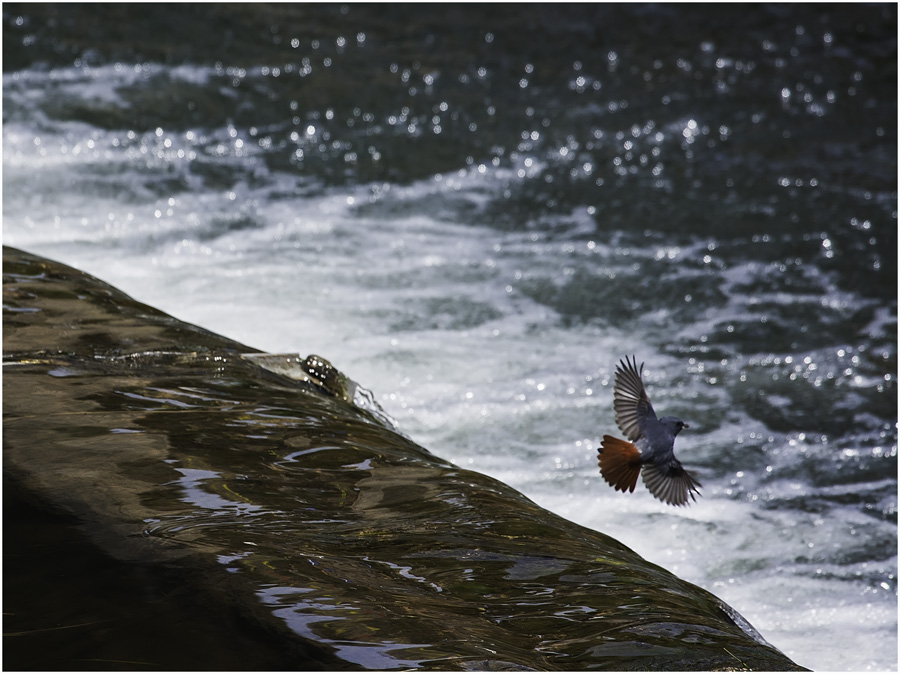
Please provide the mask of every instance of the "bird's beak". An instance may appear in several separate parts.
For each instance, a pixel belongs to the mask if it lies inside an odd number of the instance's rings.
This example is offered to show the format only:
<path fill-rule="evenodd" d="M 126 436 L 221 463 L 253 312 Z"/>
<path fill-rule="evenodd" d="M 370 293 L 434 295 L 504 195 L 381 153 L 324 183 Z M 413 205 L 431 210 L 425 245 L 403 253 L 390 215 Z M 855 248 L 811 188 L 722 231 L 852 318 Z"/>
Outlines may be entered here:
<path fill-rule="evenodd" d="M 686 423 L 684 423 L 683 426 L 684 429 L 687 429 L 691 427 Z"/>

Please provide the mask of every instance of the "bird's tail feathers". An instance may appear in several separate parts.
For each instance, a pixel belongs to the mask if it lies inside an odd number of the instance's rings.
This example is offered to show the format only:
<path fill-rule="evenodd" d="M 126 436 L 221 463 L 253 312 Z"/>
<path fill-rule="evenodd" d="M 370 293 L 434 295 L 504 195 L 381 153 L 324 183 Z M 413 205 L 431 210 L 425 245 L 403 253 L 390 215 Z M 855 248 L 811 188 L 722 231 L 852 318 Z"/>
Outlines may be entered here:
<path fill-rule="evenodd" d="M 626 492 L 634 491 L 641 468 L 641 454 L 637 447 L 631 443 L 608 435 L 604 435 L 598 454 L 598 461 L 601 474 L 606 482 L 619 491 Z"/>

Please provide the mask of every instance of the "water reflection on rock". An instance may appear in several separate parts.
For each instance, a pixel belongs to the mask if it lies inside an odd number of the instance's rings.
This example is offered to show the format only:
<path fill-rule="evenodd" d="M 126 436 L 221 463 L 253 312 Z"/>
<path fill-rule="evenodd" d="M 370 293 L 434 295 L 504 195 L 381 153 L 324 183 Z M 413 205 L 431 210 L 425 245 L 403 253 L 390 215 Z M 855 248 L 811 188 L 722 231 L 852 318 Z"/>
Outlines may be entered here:
<path fill-rule="evenodd" d="M 203 602 L 234 607 L 270 630 L 318 647 L 342 667 L 378 669 L 735 668 L 791 669 L 797 666 L 736 621 L 735 613 L 711 595 L 650 564 L 614 540 L 552 515 L 503 483 L 444 461 L 388 427 L 373 411 L 357 406 L 335 373 L 314 382 L 262 368 L 247 347 L 170 318 L 75 270 L 10 249 L 4 249 L 4 289 L 10 300 L 35 311 L 12 311 L 4 322 L 4 465 L 31 494 L 77 516 L 93 545 L 118 559 L 203 570 L 196 589 Z M 326 372 L 321 358 L 315 372 Z"/>

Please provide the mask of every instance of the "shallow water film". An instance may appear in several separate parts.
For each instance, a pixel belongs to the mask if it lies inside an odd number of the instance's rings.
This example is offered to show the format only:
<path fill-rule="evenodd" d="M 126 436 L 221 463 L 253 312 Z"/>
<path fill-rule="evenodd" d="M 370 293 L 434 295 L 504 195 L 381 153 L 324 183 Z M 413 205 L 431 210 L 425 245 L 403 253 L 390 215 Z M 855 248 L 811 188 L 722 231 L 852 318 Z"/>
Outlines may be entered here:
<path fill-rule="evenodd" d="M 503 669 L 801 669 L 768 644 L 737 612 L 703 590 L 642 559 L 619 542 L 554 515 L 496 479 L 452 465 L 401 435 L 348 391 L 360 389 L 319 356 L 271 367 L 273 359 L 161 313 L 74 269 L 4 247 L 4 497 L 12 532 L 4 530 L 6 580 L 16 588 L 4 594 L 4 667 L 11 669 Z M 217 637 L 227 645 L 205 654 Z M 173 640 L 170 625 L 183 627 Z"/>
<path fill-rule="evenodd" d="M 546 509 L 610 537 L 729 603 L 795 662 L 813 669 L 864 670 L 897 668 L 897 90 L 895 5 L 775 5 L 760 7 L 665 5 L 152 5 L 68 6 L 3 4 L 3 242 L 74 265 L 171 314 L 270 353 L 319 353 L 371 392 L 402 433 L 453 464 L 498 478 Z M 677 509 L 658 504 L 642 486 L 633 494 L 613 493 L 596 472 L 596 449 L 604 433 L 616 434 L 611 390 L 617 361 L 630 353 L 645 363 L 645 377 L 656 412 L 678 416 L 691 424 L 675 444 L 679 458 L 705 485 L 699 504 Z"/>

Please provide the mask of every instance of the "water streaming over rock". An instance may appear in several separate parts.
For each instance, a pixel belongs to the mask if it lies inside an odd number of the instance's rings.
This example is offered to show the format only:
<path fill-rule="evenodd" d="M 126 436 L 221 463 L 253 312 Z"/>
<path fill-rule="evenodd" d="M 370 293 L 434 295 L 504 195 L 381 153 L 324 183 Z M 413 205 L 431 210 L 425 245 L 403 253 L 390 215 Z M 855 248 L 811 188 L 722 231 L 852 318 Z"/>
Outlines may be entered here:
<path fill-rule="evenodd" d="M 616 538 L 652 561 L 724 598 L 797 662 L 818 669 L 896 668 L 896 271 L 896 10 L 892 5 L 731 7 L 556 5 L 372 6 L 359 5 L 112 7 L 101 17 L 65 7 L 4 6 L 4 241 L 95 273 L 146 303 L 270 353 L 318 353 L 367 389 L 403 433 L 448 461 L 501 479 L 551 511 Z M 595 470 L 598 439 L 614 429 L 610 389 L 617 359 L 633 353 L 647 363 L 645 376 L 656 410 L 681 417 L 692 426 L 678 440 L 679 457 L 703 480 L 705 496 L 689 510 L 665 508 L 641 490 L 627 497 L 609 490 Z"/>

